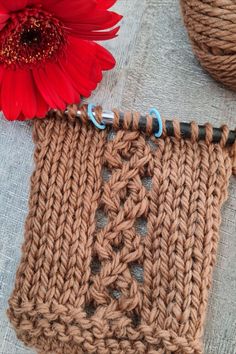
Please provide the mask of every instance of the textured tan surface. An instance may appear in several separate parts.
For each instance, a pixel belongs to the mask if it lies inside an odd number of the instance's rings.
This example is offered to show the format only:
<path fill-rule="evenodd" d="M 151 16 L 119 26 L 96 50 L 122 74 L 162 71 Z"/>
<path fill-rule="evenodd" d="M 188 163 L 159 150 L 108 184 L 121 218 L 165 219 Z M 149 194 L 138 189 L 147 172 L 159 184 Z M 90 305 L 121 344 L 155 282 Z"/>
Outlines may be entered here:
<path fill-rule="evenodd" d="M 163 115 L 169 118 L 175 116 L 182 120 L 189 121 L 193 119 L 203 122 L 208 121 L 217 126 L 225 122 L 232 128 L 236 126 L 236 95 L 213 81 L 201 68 L 194 57 L 184 28 L 181 21 L 178 0 L 151 0 L 147 1 L 139 0 L 120 0 L 118 7 L 125 17 L 120 36 L 117 40 L 106 44 L 117 57 L 118 65 L 113 72 L 106 75 L 102 84 L 91 101 L 102 104 L 105 108 L 118 107 L 139 110 L 145 112 L 152 106 L 158 107 Z M 23 123 L 7 123 L 1 119 L 0 124 L 0 282 L 0 308 L 1 312 L 0 333 L 0 354 L 20 354 L 31 353 L 15 337 L 15 333 L 11 330 L 5 315 L 6 302 L 12 288 L 15 270 L 19 261 L 20 247 L 23 237 L 23 225 L 27 210 L 28 187 L 29 179 L 32 169 L 32 153 L 33 147 L 30 127 Z M 221 238 L 218 250 L 217 265 L 214 273 L 213 288 L 210 303 L 208 309 L 208 317 L 205 338 L 206 354 L 236 354 L 236 186 L 235 179 L 232 179 L 229 193 L 230 197 L 223 210 L 223 220 L 221 228 Z"/>
<path fill-rule="evenodd" d="M 181 139 L 179 123 L 174 122 L 175 138 L 166 137 L 147 139 L 138 129 L 139 116 L 134 114 L 133 131 L 129 130 L 131 113 L 124 114 L 124 130 L 119 129 L 119 113 L 114 121 L 114 129 L 118 129 L 113 137 L 105 131 L 100 132 L 87 122 L 86 109 L 81 107 L 83 125 L 76 117 L 76 105 L 65 117 L 59 112 L 44 120 L 37 120 L 34 125 L 35 155 L 35 169 L 31 181 L 31 189 L 23 252 L 16 278 L 15 286 L 9 302 L 8 316 L 19 337 L 24 343 L 37 348 L 41 354 L 105 354 L 145 354 L 149 353 L 170 354 L 203 354 L 202 333 L 209 291 L 218 242 L 221 206 L 227 198 L 228 184 L 232 171 L 231 149 L 224 148 L 228 129 L 224 129 L 225 137 L 220 144 L 211 144 L 211 129 L 208 124 L 205 141 L 197 142 L 197 125 L 192 123 L 192 141 Z M 137 269 L 143 272 L 142 280 L 138 277 Z M 96 115 L 102 114 L 101 109 L 97 109 Z M 150 132 L 151 118 L 147 124 Z M 138 225 L 143 226 L 141 234 Z M 104 225 L 99 225 L 102 218 Z"/>

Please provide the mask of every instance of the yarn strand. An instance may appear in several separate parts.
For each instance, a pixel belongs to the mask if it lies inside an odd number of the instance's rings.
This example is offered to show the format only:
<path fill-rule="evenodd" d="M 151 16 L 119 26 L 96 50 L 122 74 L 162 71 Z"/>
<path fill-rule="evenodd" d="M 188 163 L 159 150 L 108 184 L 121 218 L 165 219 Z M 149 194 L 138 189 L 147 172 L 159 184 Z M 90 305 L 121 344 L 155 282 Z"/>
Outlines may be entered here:
<path fill-rule="evenodd" d="M 184 21 L 186 27 L 195 53 L 201 64 L 214 78 L 235 91 L 236 89 L 236 7 L 235 0 L 211 0 L 207 1 L 203 0 L 180 0 Z"/>

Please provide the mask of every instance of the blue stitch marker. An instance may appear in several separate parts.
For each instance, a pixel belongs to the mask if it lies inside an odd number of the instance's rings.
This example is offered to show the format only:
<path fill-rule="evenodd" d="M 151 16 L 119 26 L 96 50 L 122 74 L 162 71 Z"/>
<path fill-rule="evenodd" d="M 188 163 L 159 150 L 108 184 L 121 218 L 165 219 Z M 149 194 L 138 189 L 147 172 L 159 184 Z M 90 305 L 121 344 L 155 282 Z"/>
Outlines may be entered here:
<path fill-rule="evenodd" d="M 104 130 L 106 127 L 106 125 L 102 123 L 100 124 L 97 122 L 95 112 L 94 114 L 93 110 L 95 107 L 96 106 L 92 104 L 88 104 L 87 113 L 89 117 L 89 118 L 93 123 L 95 127 L 101 130 Z"/>
<path fill-rule="evenodd" d="M 160 114 L 158 110 L 154 108 L 151 108 L 149 112 L 149 114 L 155 116 L 156 120 L 157 118 L 159 129 L 158 131 L 154 133 L 154 135 L 156 138 L 160 138 L 163 132 L 163 125 L 162 120 Z"/>

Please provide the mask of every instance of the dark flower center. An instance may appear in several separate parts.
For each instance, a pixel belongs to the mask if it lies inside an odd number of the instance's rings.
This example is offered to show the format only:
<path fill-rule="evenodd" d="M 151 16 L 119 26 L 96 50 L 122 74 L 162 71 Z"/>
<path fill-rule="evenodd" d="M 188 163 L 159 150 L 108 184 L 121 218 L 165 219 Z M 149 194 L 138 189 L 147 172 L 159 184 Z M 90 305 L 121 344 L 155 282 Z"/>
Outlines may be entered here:
<path fill-rule="evenodd" d="M 13 14 L 6 25 L 0 33 L 0 63 L 4 64 L 8 67 L 18 68 L 33 67 L 42 65 L 49 60 L 56 60 L 61 53 L 63 53 L 63 48 L 66 44 L 66 38 L 62 24 L 50 14 L 39 8 L 27 8 L 20 12 Z"/>
<path fill-rule="evenodd" d="M 33 29 L 27 29 L 23 30 L 22 34 L 21 35 L 21 42 L 22 44 L 31 46 L 32 45 L 39 45 L 42 39 L 42 35 L 40 31 L 37 29 L 31 28 Z"/>

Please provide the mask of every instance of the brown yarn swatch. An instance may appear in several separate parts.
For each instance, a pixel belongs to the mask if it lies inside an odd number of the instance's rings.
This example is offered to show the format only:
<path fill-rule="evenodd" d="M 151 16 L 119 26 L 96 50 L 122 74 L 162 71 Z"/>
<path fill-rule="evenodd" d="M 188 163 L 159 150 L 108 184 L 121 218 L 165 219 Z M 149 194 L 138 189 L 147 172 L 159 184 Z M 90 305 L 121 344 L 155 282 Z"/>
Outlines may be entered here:
<path fill-rule="evenodd" d="M 185 24 L 187 28 L 193 47 L 193 49 L 201 64 L 214 78 L 230 88 L 236 91 L 236 4 L 235 0 L 180 0 Z"/>
<path fill-rule="evenodd" d="M 21 262 L 17 273 L 15 287 L 9 302 L 8 316 L 19 338 L 27 345 L 36 348 L 39 353 L 56 354 L 77 354 L 81 353 L 116 354 L 198 354 L 202 353 L 201 339 L 213 266 L 215 262 L 220 220 L 220 209 L 227 196 L 228 183 L 236 157 L 235 146 L 229 149 L 223 146 L 228 130 L 225 126 L 221 145 L 211 143 L 211 125 L 207 127 L 206 141 L 197 142 L 197 125 L 192 123 L 192 140 L 181 139 L 178 121 L 174 123 L 176 136 L 150 140 L 143 132 L 125 130 L 131 127 L 137 128 L 139 115 L 126 114 L 123 128 L 112 135 L 105 131 L 99 131 L 86 122 L 87 118 L 84 112 L 82 121 L 75 118 L 72 107 L 68 117 L 60 113 L 53 113 L 49 119 L 35 121 L 34 130 L 36 167 L 31 182 L 31 193 Z M 119 127 L 119 116 L 116 111 L 115 127 Z"/>

